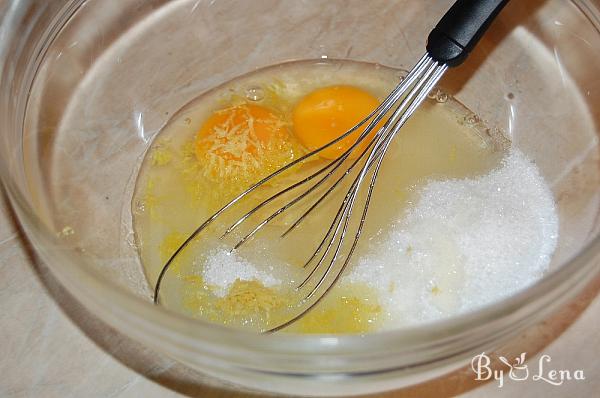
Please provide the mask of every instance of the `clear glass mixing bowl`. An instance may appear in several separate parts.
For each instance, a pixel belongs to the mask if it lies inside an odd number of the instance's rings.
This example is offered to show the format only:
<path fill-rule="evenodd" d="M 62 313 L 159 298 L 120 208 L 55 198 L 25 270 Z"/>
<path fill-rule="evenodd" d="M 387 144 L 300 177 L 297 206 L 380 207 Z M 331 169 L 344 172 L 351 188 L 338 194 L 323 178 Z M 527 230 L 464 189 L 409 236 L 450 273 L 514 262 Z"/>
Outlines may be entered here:
<path fill-rule="evenodd" d="M 452 1 L 403 1 L 225 1 L 99 0 L 43 1 L 2 1 L 0 33 L 0 170 L 3 183 L 18 216 L 35 249 L 66 288 L 92 312 L 117 329 L 152 348 L 215 377 L 248 387 L 277 392 L 310 395 L 349 395 L 391 389 L 422 381 L 466 364 L 475 353 L 493 349 L 558 308 L 598 272 L 600 170 L 597 123 L 600 119 L 600 86 L 596 71 L 600 70 L 600 1 L 536 0 L 510 3 L 464 66 L 448 73 L 442 85 L 489 124 L 500 129 L 537 164 L 554 191 L 560 214 L 560 242 L 550 273 L 529 289 L 502 302 L 465 315 L 425 326 L 363 336 L 331 336 L 253 335 L 189 319 L 152 305 L 132 240 L 130 206 L 133 183 L 140 160 L 154 135 L 176 110 L 203 91 L 253 69 L 288 60 L 325 57 L 363 60 L 407 69 L 423 54 L 426 35 Z"/>

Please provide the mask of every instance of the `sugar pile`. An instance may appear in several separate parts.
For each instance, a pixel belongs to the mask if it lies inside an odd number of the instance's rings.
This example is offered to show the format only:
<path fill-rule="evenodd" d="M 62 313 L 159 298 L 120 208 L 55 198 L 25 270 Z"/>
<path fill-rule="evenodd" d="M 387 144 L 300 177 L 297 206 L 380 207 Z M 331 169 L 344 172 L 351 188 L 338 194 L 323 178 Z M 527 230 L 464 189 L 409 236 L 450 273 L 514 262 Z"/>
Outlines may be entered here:
<path fill-rule="evenodd" d="M 512 150 L 505 158 L 499 168 L 484 176 L 472 179 L 433 181 L 423 187 L 417 204 L 396 223 L 383 243 L 371 248 L 370 253 L 362 258 L 346 278 L 353 282 L 363 282 L 380 291 L 380 303 L 390 315 L 385 327 L 389 328 L 435 320 L 471 310 L 506 297 L 529 285 L 539 278 L 548 267 L 557 242 L 558 232 L 558 219 L 552 194 L 536 167 L 519 150 Z"/>
<path fill-rule="evenodd" d="M 379 303 L 388 315 L 383 328 L 394 328 L 431 321 L 466 312 L 509 296 L 535 282 L 547 270 L 558 240 L 558 218 L 552 194 L 536 167 L 519 150 L 512 150 L 503 160 L 500 166 L 486 175 L 477 178 L 433 181 L 419 189 L 417 203 L 394 223 L 384 239 L 373 245 L 344 278 L 349 282 L 366 284 L 378 292 Z M 202 275 L 206 284 L 212 287 L 215 294 L 223 297 L 236 280 L 256 280 L 267 286 L 280 285 L 281 267 L 260 266 L 224 248 L 216 248 L 209 253 L 202 265 Z"/>
<path fill-rule="evenodd" d="M 238 279 L 245 281 L 256 280 L 268 287 L 277 285 L 282 282 L 273 276 L 271 272 L 260 270 L 250 262 L 244 259 L 235 252 L 231 252 L 225 248 L 215 248 L 207 255 L 206 260 L 202 267 L 202 275 L 204 280 L 207 285 L 212 287 L 215 294 L 221 297 L 225 296 L 233 283 Z M 272 266 L 269 270 L 272 271 Z"/>

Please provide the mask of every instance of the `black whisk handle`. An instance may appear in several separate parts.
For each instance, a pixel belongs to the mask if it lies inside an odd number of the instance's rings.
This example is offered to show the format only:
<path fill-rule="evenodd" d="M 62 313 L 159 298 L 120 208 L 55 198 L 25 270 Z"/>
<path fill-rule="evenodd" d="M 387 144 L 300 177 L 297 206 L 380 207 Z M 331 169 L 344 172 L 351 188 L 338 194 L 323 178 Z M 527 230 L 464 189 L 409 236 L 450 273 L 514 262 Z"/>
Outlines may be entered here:
<path fill-rule="evenodd" d="M 462 63 L 486 31 L 493 20 L 508 2 L 508 0 L 458 0 L 441 19 L 429 35 L 427 45 L 427 51 L 433 59 L 449 66 L 457 66 Z"/>

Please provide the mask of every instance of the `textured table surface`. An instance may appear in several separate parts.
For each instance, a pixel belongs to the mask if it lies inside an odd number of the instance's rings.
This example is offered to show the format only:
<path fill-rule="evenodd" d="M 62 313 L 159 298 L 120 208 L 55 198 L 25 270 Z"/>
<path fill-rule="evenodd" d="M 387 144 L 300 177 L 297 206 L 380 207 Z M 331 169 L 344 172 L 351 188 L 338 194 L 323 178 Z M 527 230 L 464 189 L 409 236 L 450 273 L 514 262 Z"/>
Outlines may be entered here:
<path fill-rule="evenodd" d="M 244 397 L 246 394 L 206 387 L 194 382 L 202 377 L 171 360 L 160 356 L 106 326 L 73 300 L 56 281 L 45 266 L 36 261 L 18 228 L 3 196 L 0 198 L 0 397 L 181 397 Z M 502 397 L 592 397 L 600 391 L 600 362 L 597 357 L 600 352 L 600 278 L 598 278 L 573 302 L 551 318 L 527 332 L 524 337 L 535 342 L 533 352 L 528 352 L 530 376 L 527 381 L 506 381 L 501 389 L 495 381 L 486 383 L 474 380 L 474 374 L 468 369 L 463 369 L 439 379 L 411 388 L 379 395 L 385 397 L 425 397 L 429 396 Z M 557 387 L 541 380 L 533 381 L 531 376 L 537 372 L 539 357 L 548 354 L 552 360 L 544 370 L 556 369 L 583 370 L 585 381 L 570 380 Z"/>

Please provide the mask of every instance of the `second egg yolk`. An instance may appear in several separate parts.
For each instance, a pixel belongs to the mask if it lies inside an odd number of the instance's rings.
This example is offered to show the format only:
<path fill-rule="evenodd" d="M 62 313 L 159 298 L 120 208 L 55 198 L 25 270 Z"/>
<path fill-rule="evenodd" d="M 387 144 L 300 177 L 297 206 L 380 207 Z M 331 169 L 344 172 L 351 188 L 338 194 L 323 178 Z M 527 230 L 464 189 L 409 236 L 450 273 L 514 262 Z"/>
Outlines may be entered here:
<path fill-rule="evenodd" d="M 293 111 L 293 122 L 295 134 L 305 147 L 312 151 L 339 137 L 357 124 L 370 114 L 379 104 L 377 98 L 364 90 L 351 86 L 340 85 L 321 88 L 310 93 L 297 104 Z M 334 160 L 350 147 L 358 138 L 368 123 L 338 142 L 320 152 L 321 157 Z M 353 158 L 359 155 L 366 147 L 372 137 L 385 121 L 381 121 L 373 130 L 369 137 L 364 138 L 351 154 Z"/>

